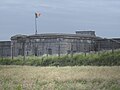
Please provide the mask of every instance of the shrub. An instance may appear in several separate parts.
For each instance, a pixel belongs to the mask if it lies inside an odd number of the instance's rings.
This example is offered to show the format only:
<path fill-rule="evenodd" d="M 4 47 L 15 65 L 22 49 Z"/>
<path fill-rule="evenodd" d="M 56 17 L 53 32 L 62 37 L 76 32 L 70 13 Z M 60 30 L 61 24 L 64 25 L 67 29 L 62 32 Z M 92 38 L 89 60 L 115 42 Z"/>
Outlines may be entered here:
<path fill-rule="evenodd" d="M 12 60 L 11 58 L 3 58 L 5 59 L 0 58 L 0 64 L 3 65 L 30 65 L 34 66 L 32 65 L 37 66 L 79 66 L 84 65 L 84 66 L 88 65 L 93 66 L 111 66 L 120 65 L 120 51 L 115 51 L 114 53 L 110 52 L 103 52 L 102 54 L 102 52 L 98 54 L 97 53 L 93 54 L 87 54 L 86 56 L 83 54 L 74 54 L 73 56 L 69 55 L 64 55 L 60 57 L 56 56 L 50 56 L 38 57 L 32 56 L 26 57 L 26 58 L 24 61 L 22 56 L 17 57 Z"/>

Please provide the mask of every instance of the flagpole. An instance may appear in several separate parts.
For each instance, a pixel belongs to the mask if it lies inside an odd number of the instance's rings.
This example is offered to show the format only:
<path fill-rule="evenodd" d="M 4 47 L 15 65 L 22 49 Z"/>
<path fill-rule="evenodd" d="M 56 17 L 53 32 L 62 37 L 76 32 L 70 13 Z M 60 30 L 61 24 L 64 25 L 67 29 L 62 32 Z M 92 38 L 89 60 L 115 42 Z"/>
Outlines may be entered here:
<path fill-rule="evenodd" d="M 37 21 L 36 12 L 35 15 L 35 34 L 37 34 Z"/>

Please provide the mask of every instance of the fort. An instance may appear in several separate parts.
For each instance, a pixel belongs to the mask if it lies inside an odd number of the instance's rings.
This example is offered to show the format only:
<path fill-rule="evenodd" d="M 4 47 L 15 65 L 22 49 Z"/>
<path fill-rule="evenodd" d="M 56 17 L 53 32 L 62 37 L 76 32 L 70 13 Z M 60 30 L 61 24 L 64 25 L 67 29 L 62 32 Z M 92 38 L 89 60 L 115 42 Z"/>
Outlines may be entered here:
<path fill-rule="evenodd" d="M 53 33 L 40 34 L 28 35 L 16 35 L 11 37 L 11 41 L 0 41 L 0 57 L 11 57 L 9 56 L 16 57 L 20 55 L 23 56 L 28 56 L 32 55 L 36 56 L 49 55 L 56 55 L 60 56 L 62 54 L 66 54 L 86 52 L 92 52 L 104 50 L 108 50 L 119 49 L 120 47 L 120 38 L 113 38 L 109 39 L 103 38 L 96 36 L 95 31 L 76 31 L 76 33 L 75 34 L 71 34 Z"/>

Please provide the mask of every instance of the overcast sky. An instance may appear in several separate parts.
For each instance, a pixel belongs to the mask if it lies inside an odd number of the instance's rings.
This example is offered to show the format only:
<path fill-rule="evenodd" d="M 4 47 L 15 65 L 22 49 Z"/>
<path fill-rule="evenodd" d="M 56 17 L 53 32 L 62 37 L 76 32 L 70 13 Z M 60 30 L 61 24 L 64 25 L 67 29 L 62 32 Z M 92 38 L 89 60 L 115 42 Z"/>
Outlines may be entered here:
<path fill-rule="evenodd" d="M 38 29 L 38 33 L 75 33 L 76 30 L 92 30 L 96 31 L 96 35 L 98 36 L 107 37 L 120 37 L 120 0 L 0 0 L 0 40 L 10 40 L 10 37 L 17 34 L 25 34 L 30 35 L 35 33 L 35 17 L 34 13 L 36 12 L 40 12 L 42 15 L 37 19 Z"/>

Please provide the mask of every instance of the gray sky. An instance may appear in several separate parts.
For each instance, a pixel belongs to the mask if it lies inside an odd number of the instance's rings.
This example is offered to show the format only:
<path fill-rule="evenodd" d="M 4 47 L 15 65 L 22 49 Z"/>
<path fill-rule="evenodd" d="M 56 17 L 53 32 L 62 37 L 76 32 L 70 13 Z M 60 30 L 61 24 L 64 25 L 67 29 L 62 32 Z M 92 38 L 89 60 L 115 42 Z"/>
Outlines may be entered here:
<path fill-rule="evenodd" d="M 119 37 L 120 35 L 120 0 L 0 0 L 0 40 L 10 40 L 10 37 L 17 34 L 25 34 L 30 35 L 35 33 L 34 14 L 37 11 L 41 13 L 42 15 L 37 19 L 38 25 L 38 33 L 73 33 L 77 30 L 92 30 L 96 31 L 97 36 L 108 37 Z"/>

